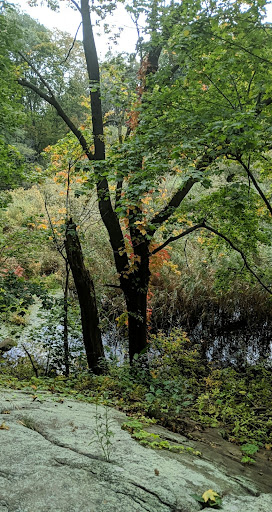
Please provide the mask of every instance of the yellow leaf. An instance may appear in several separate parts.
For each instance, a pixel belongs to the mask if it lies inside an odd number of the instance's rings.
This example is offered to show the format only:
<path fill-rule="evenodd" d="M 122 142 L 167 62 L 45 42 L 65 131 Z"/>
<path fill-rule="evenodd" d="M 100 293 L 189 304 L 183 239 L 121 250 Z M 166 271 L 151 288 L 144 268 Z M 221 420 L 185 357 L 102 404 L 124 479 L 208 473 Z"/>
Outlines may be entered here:
<path fill-rule="evenodd" d="M 147 204 L 148 205 L 152 198 L 150 197 L 152 196 L 145 196 L 145 197 L 141 199 L 143 200 L 141 200 L 143 204 Z"/>
<path fill-rule="evenodd" d="M 47 230 L 48 226 L 47 228 L 47 225 L 42 223 L 43 224 L 40 224 L 36 227 L 39 229 L 43 229 Z"/>
<path fill-rule="evenodd" d="M 142 235 L 145 235 L 147 232 L 142 226 L 138 226 L 138 228 Z"/>
<path fill-rule="evenodd" d="M 3 430 L 9 430 L 9 426 L 6 425 L 5 422 L 2 422 L 1 426 L 0 424 L 0 429 Z"/>
<path fill-rule="evenodd" d="M 202 498 L 204 499 L 205 503 L 209 501 L 216 501 L 216 497 L 220 497 L 219 496 L 216 492 L 211 489 L 209 489 L 203 493 Z"/>
<path fill-rule="evenodd" d="M 184 30 L 183 34 L 185 34 L 183 35 L 187 37 L 190 33 L 190 31 L 188 30 Z"/>

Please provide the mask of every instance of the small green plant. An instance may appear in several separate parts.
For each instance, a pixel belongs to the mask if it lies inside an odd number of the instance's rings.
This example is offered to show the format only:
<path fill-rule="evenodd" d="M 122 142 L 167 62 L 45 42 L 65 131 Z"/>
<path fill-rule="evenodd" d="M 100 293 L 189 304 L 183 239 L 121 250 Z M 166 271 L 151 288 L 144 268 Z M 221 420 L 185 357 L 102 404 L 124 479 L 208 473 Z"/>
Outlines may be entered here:
<path fill-rule="evenodd" d="M 256 462 L 255 459 L 252 458 L 246 455 L 241 458 L 241 463 L 246 464 L 254 464 Z"/>
<path fill-rule="evenodd" d="M 168 450 L 173 452 L 180 453 L 188 452 L 193 454 L 197 456 L 201 455 L 201 452 L 190 447 L 186 447 L 182 445 L 169 443 L 169 441 L 161 439 L 159 435 L 151 432 L 145 431 L 143 427 L 147 426 L 155 422 L 147 418 L 142 417 L 142 422 L 138 419 L 133 419 L 123 424 L 121 428 L 128 431 L 131 435 L 131 437 L 138 441 L 141 445 L 148 448 L 161 450 L 162 449 Z"/>
<path fill-rule="evenodd" d="M 220 497 L 218 493 L 217 493 L 211 489 L 209 489 L 202 494 L 202 496 L 194 494 L 192 496 L 202 507 L 202 509 L 210 507 L 213 507 L 214 509 L 218 509 L 222 508 L 222 498 Z"/>
<path fill-rule="evenodd" d="M 244 454 L 250 456 L 250 455 L 254 455 L 259 449 L 259 448 L 256 444 L 250 443 L 248 443 L 241 446 L 241 450 L 243 453 Z"/>
<path fill-rule="evenodd" d="M 104 407 L 104 412 L 105 413 L 101 414 L 98 409 L 98 402 L 96 402 L 95 423 L 95 429 L 94 431 L 95 435 L 95 439 L 88 444 L 92 444 L 98 442 L 103 454 L 106 461 L 110 462 L 113 446 L 113 442 L 112 438 L 114 437 L 114 433 L 111 429 L 111 421 L 109 417 L 109 412 L 108 407 Z"/>
<path fill-rule="evenodd" d="M 243 456 L 241 460 L 242 463 L 248 464 L 252 464 L 256 462 L 251 456 L 251 455 L 255 455 L 259 448 L 256 444 L 250 443 L 248 443 L 241 446 L 241 450 L 244 455 Z"/>

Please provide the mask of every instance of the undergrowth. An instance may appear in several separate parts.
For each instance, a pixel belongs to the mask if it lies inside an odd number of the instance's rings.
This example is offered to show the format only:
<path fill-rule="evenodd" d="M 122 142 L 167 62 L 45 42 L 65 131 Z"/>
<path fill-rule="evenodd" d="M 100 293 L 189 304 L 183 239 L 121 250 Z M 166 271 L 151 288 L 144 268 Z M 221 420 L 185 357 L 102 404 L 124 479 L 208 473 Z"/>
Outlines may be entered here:
<path fill-rule="evenodd" d="M 272 373 L 270 368 L 260 364 L 238 371 L 232 368 L 217 369 L 202 362 L 198 348 L 192 346 L 185 333 L 175 330 L 167 337 L 161 333 L 151 340 L 150 345 L 152 356 L 147 364 L 137 360 L 132 369 L 126 364 L 119 366 L 113 363 L 109 365 L 106 374 L 98 376 L 85 372 L 66 378 L 62 376 L 21 379 L 17 376 L 1 374 L 0 387 L 29 390 L 37 400 L 43 400 L 43 392 L 48 391 L 57 399 L 62 396 L 92 402 L 99 400 L 101 404 L 115 407 L 135 417 L 155 418 L 157 423 L 179 433 L 186 433 L 186 418 L 195 421 L 197 425 L 217 427 L 223 438 L 234 443 L 241 445 L 244 458 L 243 462 L 253 462 L 252 456 L 264 445 L 269 451 L 272 446 L 272 412 L 270 406 L 272 398 Z M 160 438 L 154 438 L 142 428 L 133 430 L 133 436 L 144 444 L 161 444 Z"/>

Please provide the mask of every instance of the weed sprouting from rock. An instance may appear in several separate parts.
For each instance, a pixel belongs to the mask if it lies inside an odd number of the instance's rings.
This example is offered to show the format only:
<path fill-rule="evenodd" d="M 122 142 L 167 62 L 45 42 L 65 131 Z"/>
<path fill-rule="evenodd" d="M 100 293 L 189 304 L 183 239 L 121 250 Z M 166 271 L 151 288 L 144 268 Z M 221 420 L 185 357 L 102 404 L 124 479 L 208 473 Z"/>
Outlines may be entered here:
<path fill-rule="evenodd" d="M 111 458 L 112 451 L 114 443 L 113 442 L 114 433 L 111 429 L 112 421 L 109 416 L 109 408 L 104 406 L 103 411 L 99 412 L 98 402 L 96 402 L 95 419 L 95 427 L 94 432 L 95 438 L 89 443 L 92 444 L 97 443 L 100 447 L 102 451 L 104 457 L 107 462 L 110 462 Z"/>

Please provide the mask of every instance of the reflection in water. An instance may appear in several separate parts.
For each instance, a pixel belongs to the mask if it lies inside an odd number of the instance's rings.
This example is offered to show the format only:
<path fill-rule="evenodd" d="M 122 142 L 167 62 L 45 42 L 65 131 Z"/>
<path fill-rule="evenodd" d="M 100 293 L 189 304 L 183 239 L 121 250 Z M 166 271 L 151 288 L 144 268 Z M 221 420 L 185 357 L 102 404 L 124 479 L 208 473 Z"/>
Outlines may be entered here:
<path fill-rule="evenodd" d="M 272 361 L 272 323 L 265 322 L 261 325 L 250 326 L 247 322 L 246 326 L 243 322 L 232 318 L 228 322 L 211 324 L 200 321 L 197 325 L 188 332 L 190 339 L 201 346 L 203 351 L 203 355 L 210 361 L 217 362 L 221 366 L 227 366 L 231 365 L 241 367 L 247 364 L 255 364 L 262 360 Z"/>

